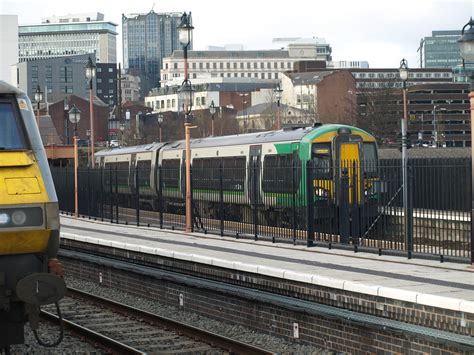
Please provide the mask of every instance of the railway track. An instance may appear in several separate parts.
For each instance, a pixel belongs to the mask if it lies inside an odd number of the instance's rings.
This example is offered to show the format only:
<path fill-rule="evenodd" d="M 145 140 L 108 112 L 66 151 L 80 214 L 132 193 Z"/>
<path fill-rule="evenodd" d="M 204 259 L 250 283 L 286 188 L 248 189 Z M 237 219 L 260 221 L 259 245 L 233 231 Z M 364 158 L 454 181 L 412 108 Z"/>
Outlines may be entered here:
<path fill-rule="evenodd" d="M 108 352 L 120 354 L 140 354 L 155 353 L 178 354 L 221 354 L 225 353 L 238 354 L 274 354 L 274 353 L 213 333 L 167 318 L 163 317 L 120 303 L 100 297 L 72 288 L 68 288 L 66 297 L 61 302 L 61 306 L 65 327 L 75 333 L 80 335 L 93 344 L 97 344 Z M 50 312 L 48 307 L 41 314 L 42 318 L 59 323 L 59 318 Z"/>

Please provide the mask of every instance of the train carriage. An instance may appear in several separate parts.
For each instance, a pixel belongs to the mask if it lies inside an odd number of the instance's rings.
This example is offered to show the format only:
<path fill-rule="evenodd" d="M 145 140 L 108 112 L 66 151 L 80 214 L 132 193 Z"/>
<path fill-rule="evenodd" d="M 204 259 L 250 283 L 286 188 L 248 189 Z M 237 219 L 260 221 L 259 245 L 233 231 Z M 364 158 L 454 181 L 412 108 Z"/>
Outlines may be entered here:
<path fill-rule="evenodd" d="M 375 187 L 377 179 L 377 147 L 373 136 L 359 128 L 343 125 L 329 124 L 310 127 L 293 127 L 281 130 L 229 136 L 211 137 L 191 140 L 192 189 L 193 201 L 215 218 L 225 212 L 225 219 L 242 220 L 251 218 L 248 210 L 257 208 L 267 223 L 275 224 L 289 219 L 285 215 L 292 208 L 306 207 L 307 202 L 307 171 L 312 173 L 314 201 L 320 208 L 317 212 L 318 218 L 329 213 L 336 213 L 344 193 L 342 183 L 344 178 L 349 181 L 346 191 L 348 203 L 357 206 L 366 206 L 375 196 Z M 165 212 L 184 213 L 185 161 L 185 141 L 110 150 L 96 154 L 96 159 L 105 170 L 112 161 L 129 162 L 128 188 L 133 185 L 131 171 L 137 166 L 137 158 L 142 151 L 147 151 L 151 158 L 149 188 L 146 192 L 155 197 L 163 196 Z M 220 190 L 226 211 L 222 211 Z M 132 190 L 121 190 L 122 193 L 132 193 Z"/>

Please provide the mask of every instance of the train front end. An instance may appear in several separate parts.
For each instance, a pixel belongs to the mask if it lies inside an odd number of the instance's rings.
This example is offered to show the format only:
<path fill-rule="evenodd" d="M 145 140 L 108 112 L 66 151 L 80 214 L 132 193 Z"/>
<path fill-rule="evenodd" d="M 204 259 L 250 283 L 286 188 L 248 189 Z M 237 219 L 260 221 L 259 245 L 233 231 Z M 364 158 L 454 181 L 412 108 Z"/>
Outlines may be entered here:
<path fill-rule="evenodd" d="M 0 80 L 0 349 L 8 349 L 9 345 L 24 343 L 24 324 L 28 318 L 33 329 L 37 329 L 39 306 L 54 303 L 64 296 L 65 285 L 61 275 L 61 267 L 56 258 L 59 246 L 59 214 L 57 198 L 47 160 L 30 100 L 23 92 Z"/>

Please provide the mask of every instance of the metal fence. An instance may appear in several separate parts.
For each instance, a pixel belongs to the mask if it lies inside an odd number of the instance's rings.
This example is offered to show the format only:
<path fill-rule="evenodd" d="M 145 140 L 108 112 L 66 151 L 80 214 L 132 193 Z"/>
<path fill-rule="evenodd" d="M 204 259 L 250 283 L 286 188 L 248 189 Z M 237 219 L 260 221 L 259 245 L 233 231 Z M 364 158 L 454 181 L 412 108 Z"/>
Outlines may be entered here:
<path fill-rule="evenodd" d="M 409 161 L 407 186 L 409 198 L 405 207 L 403 200 L 402 168 L 400 160 L 383 160 L 376 164 L 357 166 L 352 162 L 342 162 L 339 166 L 306 164 L 299 164 L 266 166 L 256 163 L 241 167 L 229 160 L 214 166 L 192 166 L 192 219 L 194 231 L 245 238 L 261 239 L 276 242 L 303 243 L 331 248 L 349 248 L 355 251 L 371 251 L 381 254 L 397 254 L 412 257 L 433 257 L 465 262 L 473 259 L 470 217 L 471 204 L 470 159 L 451 159 L 441 160 L 415 159 Z M 185 216 L 184 169 L 180 166 L 158 167 L 155 172 L 148 169 L 123 169 L 116 168 L 80 169 L 78 175 L 78 199 L 80 215 L 117 223 L 123 223 L 184 230 Z M 74 213 L 74 171 L 70 168 L 52 168 L 61 211 Z"/>

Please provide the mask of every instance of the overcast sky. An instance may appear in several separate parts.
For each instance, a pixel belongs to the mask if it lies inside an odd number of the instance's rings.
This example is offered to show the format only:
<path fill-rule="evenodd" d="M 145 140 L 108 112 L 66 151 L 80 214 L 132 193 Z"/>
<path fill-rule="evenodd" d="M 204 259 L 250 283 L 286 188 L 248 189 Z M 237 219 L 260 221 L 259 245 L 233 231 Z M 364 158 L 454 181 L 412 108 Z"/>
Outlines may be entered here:
<path fill-rule="evenodd" d="M 205 49 L 210 45 L 241 44 L 247 49 L 263 49 L 270 48 L 274 37 L 322 37 L 332 46 L 334 60 L 367 60 L 372 68 L 381 67 L 398 67 L 402 57 L 408 58 L 409 67 L 419 67 L 419 58 L 417 54 L 420 39 L 431 34 L 431 30 L 460 30 L 474 13 L 474 0 L 334 0 L 304 0 L 282 1 L 244 0 L 236 1 L 214 0 L 138 0 L 132 1 L 114 0 L 0 0 L 0 14 L 18 14 L 20 24 L 40 23 L 42 18 L 54 15 L 65 15 L 71 13 L 100 12 L 105 15 L 105 19 L 118 24 L 118 56 L 121 62 L 121 14 L 140 13 L 148 12 L 154 7 L 154 12 L 175 12 L 192 11 L 194 29 L 194 49 Z"/>

